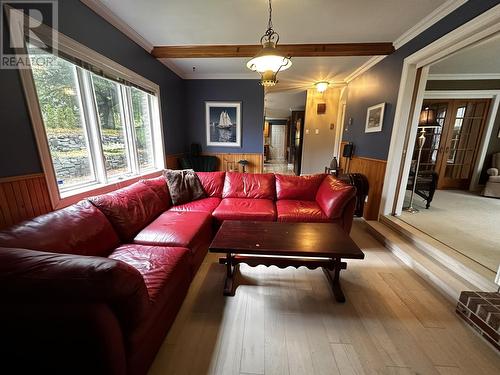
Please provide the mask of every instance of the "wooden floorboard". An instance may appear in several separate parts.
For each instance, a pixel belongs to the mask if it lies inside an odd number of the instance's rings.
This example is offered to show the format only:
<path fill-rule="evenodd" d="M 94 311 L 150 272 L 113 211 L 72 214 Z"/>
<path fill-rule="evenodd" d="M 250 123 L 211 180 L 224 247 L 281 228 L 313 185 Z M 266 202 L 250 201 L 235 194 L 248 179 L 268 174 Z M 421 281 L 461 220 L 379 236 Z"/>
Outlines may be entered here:
<path fill-rule="evenodd" d="M 367 255 L 364 261 L 349 261 L 347 271 L 343 271 L 342 281 L 347 300 L 345 304 L 336 304 L 329 286 L 321 270 L 270 267 L 241 265 L 239 283 L 235 297 L 222 297 L 224 266 L 218 264 L 216 255 L 208 254 L 195 278 L 177 318 L 151 368 L 150 374 L 188 374 L 309 375 L 384 374 L 491 375 L 500 373 L 500 356 L 457 317 L 453 306 L 429 284 L 401 262 L 366 232 L 361 222 L 354 225 L 352 236 Z"/>

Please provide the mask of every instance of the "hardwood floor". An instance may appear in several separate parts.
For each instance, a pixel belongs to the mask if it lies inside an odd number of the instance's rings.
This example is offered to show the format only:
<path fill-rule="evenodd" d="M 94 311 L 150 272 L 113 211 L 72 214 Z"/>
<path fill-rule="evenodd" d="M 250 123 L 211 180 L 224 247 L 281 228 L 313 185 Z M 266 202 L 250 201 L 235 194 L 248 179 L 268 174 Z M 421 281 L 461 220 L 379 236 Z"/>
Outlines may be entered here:
<path fill-rule="evenodd" d="M 420 277 L 404 265 L 366 232 L 362 223 L 356 222 L 351 235 L 367 255 L 364 261 L 348 261 L 348 269 L 342 273 L 343 289 L 348 301 L 344 304 L 336 303 L 322 270 L 286 269 L 241 266 L 241 275 L 235 297 L 223 297 L 224 266 L 218 264 L 216 255 L 209 253 L 197 275 L 182 308 L 151 369 L 149 374 L 191 374 L 195 375 L 210 374 L 287 374 L 307 375 L 318 374 L 436 374 L 441 375 L 500 374 L 500 356 L 476 335 L 456 316 L 453 306 Z"/>

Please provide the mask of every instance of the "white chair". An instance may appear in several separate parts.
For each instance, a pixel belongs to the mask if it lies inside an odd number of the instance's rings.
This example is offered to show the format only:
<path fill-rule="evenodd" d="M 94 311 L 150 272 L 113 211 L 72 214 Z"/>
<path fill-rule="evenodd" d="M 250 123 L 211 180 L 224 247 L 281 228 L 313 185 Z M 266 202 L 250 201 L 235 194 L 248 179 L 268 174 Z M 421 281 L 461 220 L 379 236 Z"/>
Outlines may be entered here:
<path fill-rule="evenodd" d="M 489 177 L 484 190 L 483 193 L 484 196 L 500 198 L 500 177 L 499 173 L 500 167 L 500 152 L 492 155 L 492 168 L 487 169 L 487 173 Z"/>

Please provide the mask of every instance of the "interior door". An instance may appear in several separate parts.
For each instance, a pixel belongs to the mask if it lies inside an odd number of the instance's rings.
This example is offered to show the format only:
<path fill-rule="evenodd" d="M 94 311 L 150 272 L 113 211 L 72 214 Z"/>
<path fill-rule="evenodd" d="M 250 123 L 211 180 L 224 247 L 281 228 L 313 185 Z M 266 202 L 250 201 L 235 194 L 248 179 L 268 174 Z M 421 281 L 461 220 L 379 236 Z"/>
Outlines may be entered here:
<path fill-rule="evenodd" d="M 428 170 L 438 172 L 439 176 L 438 183 L 438 189 L 468 189 L 471 177 L 488 112 L 490 100 L 484 99 L 470 99 L 460 100 L 445 99 L 441 100 L 425 100 L 423 106 L 434 109 L 440 128 L 426 129 L 426 139 L 422 151 L 420 167 L 421 172 Z M 416 160 L 419 148 L 415 146 L 414 160 Z"/>
<path fill-rule="evenodd" d="M 286 128 L 285 125 L 271 125 L 271 135 L 270 154 L 272 160 L 280 160 L 285 161 L 285 132 Z"/>
<path fill-rule="evenodd" d="M 467 189 L 469 185 L 484 127 L 489 107 L 489 100 L 454 100 L 449 107 L 449 112 L 450 118 L 443 130 L 442 143 L 442 155 L 439 166 L 439 177 L 438 188 L 443 189 L 448 188 Z"/>

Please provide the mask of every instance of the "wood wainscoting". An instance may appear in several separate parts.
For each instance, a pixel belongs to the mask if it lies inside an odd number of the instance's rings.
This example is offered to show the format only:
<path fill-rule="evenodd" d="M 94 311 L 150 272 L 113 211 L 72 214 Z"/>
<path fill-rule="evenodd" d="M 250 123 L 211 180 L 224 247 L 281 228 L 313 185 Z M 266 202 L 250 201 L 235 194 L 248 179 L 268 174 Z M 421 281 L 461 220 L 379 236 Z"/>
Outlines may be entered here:
<path fill-rule="evenodd" d="M 263 173 L 263 154 L 251 153 L 205 153 L 205 155 L 212 155 L 217 157 L 219 161 L 218 164 L 218 171 L 242 171 L 241 167 L 237 162 L 241 160 L 246 160 L 250 163 L 246 167 L 246 172 L 251 173 Z"/>
<path fill-rule="evenodd" d="M 360 173 L 366 176 L 369 182 L 368 202 L 365 204 L 363 217 L 367 220 L 378 220 L 379 213 L 386 167 L 387 162 L 383 160 L 361 157 L 353 156 L 348 165 L 348 173 Z"/>
<path fill-rule="evenodd" d="M 251 173 L 263 173 L 263 154 L 251 153 L 205 153 L 202 155 L 208 155 L 217 157 L 218 161 L 217 166 L 217 170 L 222 171 L 242 171 L 241 167 L 237 162 L 241 160 L 246 160 L 250 163 L 246 167 L 246 172 Z M 179 160 L 177 160 L 187 154 L 172 154 L 167 156 L 167 168 L 172 169 L 180 169 Z"/>
<path fill-rule="evenodd" d="M 340 156 L 340 167 L 343 171 L 343 173 L 360 173 L 366 176 L 369 182 L 368 202 L 365 204 L 363 217 L 368 220 L 378 220 L 384 179 L 387 161 L 378 159 L 354 156 L 350 159 L 342 156 Z M 341 154 L 344 146 L 347 142 L 341 142 Z"/>
<path fill-rule="evenodd" d="M 0 178 L 0 229 L 13 225 L 25 220 L 44 214 L 53 210 L 44 174 L 34 174 L 3 178 Z"/>

